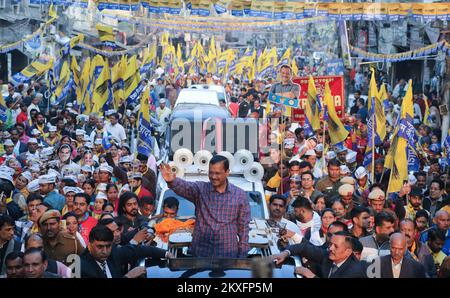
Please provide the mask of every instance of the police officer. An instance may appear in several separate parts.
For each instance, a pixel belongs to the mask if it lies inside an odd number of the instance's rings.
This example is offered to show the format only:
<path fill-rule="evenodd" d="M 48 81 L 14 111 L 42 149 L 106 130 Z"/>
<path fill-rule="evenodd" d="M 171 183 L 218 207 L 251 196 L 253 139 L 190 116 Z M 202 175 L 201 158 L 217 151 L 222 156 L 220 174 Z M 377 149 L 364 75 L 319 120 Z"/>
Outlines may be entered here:
<path fill-rule="evenodd" d="M 53 259 L 65 263 L 67 262 L 67 257 L 72 254 L 80 255 L 83 250 L 83 247 L 77 238 L 61 229 L 61 215 L 59 211 L 55 210 L 48 210 L 43 214 L 39 220 L 39 224 L 40 230 L 43 236 L 44 250 L 50 259 Z"/>

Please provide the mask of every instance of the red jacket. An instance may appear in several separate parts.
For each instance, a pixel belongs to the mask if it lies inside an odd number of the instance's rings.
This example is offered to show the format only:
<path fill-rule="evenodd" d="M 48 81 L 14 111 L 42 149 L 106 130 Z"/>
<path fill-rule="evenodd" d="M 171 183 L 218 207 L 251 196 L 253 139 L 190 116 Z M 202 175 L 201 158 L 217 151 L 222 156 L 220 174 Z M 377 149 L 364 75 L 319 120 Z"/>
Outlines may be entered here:
<path fill-rule="evenodd" d="M 137 195 L 139 199 L 141 199 L 145 196 L 149 196 L 153 198 L 154 197 L 152 193 L 148 190 L 142 186 L 141 185 L 139 192 L 135 194 Z"/>
<path fill-rule="evenodd" d="M 21 111 L 16 118 L 16 122 L 21 124 L 23 123 L 27 124 L 28 118 L 27 113 L 22 111 Z"/>
<path fill-rule="evenodd" d="M 86 244 L 89 243 L 89 234 L 93 227 L 94 228 L 97 224 L 97 220 L 94 218 L 90 216 L 88 216 L 84 221 L 80 222 L 79 223 L 79 231 L 84 240 Z"/>

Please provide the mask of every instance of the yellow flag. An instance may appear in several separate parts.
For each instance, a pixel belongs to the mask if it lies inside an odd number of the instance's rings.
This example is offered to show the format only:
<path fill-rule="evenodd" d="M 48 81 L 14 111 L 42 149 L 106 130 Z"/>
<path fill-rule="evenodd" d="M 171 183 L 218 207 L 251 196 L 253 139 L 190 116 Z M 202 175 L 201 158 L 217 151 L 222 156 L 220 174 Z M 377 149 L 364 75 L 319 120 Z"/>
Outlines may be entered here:
<path fill-rule="evenodd" d="M 278 62 L 278 67 L 281 67 L 283 65 L 290 65 L 291 63 L 291 50 L 292 49 L 288 48 L 280 59 L 279 64 Z"/>
<path fill-rule="evenodd" d="M 388 193 L 401 191 L 400 190 L 405 182 L 408 181 L 408 163 L 407 156 L 408 142 L 405 138 L 400 136 L 397 128 L 397 133 L 392 143 L 392 160 L 391 175 L 388 188 Z M 412 87 L 412 80 L 409 79 L 408 88 L 402 103 L 400 119 L 405 119 L 408 117 L 412 119 L 414 118 L 413 104 Z"/>
<path fill-rule="evenodd" d="M 427 99 L 425 95 L 424 94 L 425 110 L 423 121 L 423 123 L 428 126 L 429 125 L 430 125 L 429 121 L 430 113 L 428 102 L 428 97 Z"/>
<path fill-rule="evenodd" d="M 52 3 L 49 8 L 49 17 L 52 18 L 56 18 L 58 17 L 55 9 Z"/>
<path fill-rule="evenodd" d="M 266 117 L 268 117 L 269 113 L 270 115 L 271 109 L 270 102 L 268 99 L 266 103 L 266 108 L 265 113 L 266 111 Z"/>
<path fill-rule="evenodd" d="M 161 35 L 161 45 L 164 46 L 168 45 L 169 43 L 169 33 L 165 32 Z"/>
<path fill-rule="evenodd" d="M 137 66 L 137 59 L 136 55 L 134 55 L 128 60 L 128 64 L 125 72 L 123 76 L 123 81 L 124 99 L 128 99 L 131 94 L 135 91 L 140 83 L 140 77 L 139 70 Z M 139 100 L 139 98 L 136 99 Z"/>
<path fill-rule="evenodd" d="M 66 60 L 62 65 L 59 77 L 59 80 L 56 87 L 55 94 L 57 100 L 61 97 L 62 97 L 68 94 L 62 94 L 65 92 L 63 92 L 66 86 L 70 79 L 70 72 L 69 68 L 68 63 Z"/>
<path fill-rule="evenodd" d="M 101 114 L 103 111 L 103 107 L 108 100 L 109 96 L 109 90 L 110 72 L 109 65 L 106 59 L 103 64 L 103 68 L 95 84 L 92 97 L 93 107 L 92 112 L 96 112 Z"/>
<path fill-rule="evenodd" d="M 328 125 L 328 130 L 330 137 L 332 146 L 344 141 L 347 137 L 349 133 L 345 128 L 338 116 L 337 116 L 331 92 L 328 81 L 327 80 L 325 87 L 324 99 L 323 97 L 325 107 L 327 110 L 325 117 L 326 121 Z"/>
<path fill-rule="evenodd" d="M 80 106 L 84 103 L 86 109 L 86 106 L 85 97 L 88 96 L 87 88 L 90 78 L 89 76 L 90 72 L 90 68 L 91 60 L 89 56 L 85 61 L 83 67 L 80 77 L 79 84 L 77 87 L 77 91 L 79 88 L 80 92 L 80 96 L 79 97 L 77 92 L 77 100 L 78 106 Z"/>
<path fill-rule="evenodd" d="M 213 38 L 212 36 L 208 54 L 208 62 L 207 71 L 210 73 L 215 74 L 217 71 L 217 60 L 216 62 L 217 56 L 217 51 L 215 46 L 214 37 Z"/>
<path fill-rule="evenodd" d="M 115 64 L 111 70 L 111 81 L 113 88 L 113 104 L 116 111 L 124 99 L 123 79 L 123 75 L 127 68 L 127 63 L 126 56 L 122 54 L 120 62 L 116 64 Z"/>
<path fill-rule="evenodd" d="M 101 55 L 96 55 L 91 61 L 90 67 L 89 80 L 85 94 L 84 101 L 86 109 L 85 113 L 89 115 L 92 111 L 93 105 L 93 94 L 96 83 L 96 79 L 94 76 L 95 71 L 96 73 L 96 69 L 99 75 L 101 74 L 101 70 L 99 69 L 103 69 L 104 61 Z"/>
<path fill-rule="evenodd" d="M 39 76 L 50 69 L 53 65 L 53 61 L 51 58 L 47 63 L 43 63 L 38 61 L 34 61 L 20 72 L 21 75 L 27 77 L 27 78 L 31 78 L 35 76 Z"/>
<path fill-rule="evenodd" d="M 72 56 L 70 68 L 73 74 L 73 78 L 75 83 L 77 86 L 79 85 L 80 71 L 77 61 L 75 57 L 76 56 Z"/>
<path fill-rule="evenodd" d="M 312 128 L 315 131 L 321 128 L 320 124 L 319 107 L 319 106 L 317 102 L 318 100 L 317 96 L 317 92 L 313 77 L 310 75 L 308 83 L 307 98 L 305 105 L 305 115 L 308 119 Z"/>
<path fill-rule="evenodd" d="M 115 36 L 112 27 L 99 24 L 98 25 L 97 23 L 96 28 L 98 31 L 98 33 L 100 41 L 105 42 L 115 42 Z"/>
<path fill-rule="evenodd" d="M 384 100 L 387 100 L 387 96 L 386 87 L 384 83 L 383 83 L 380 88 L 376 103 L 375 111 L 377 127 L 377 133 L 380 138 L 381 142 L 385 139 L 386 135 L 386 117 L 384 107 Z"/>
<path fill-rule="evenodd" d="M 150 92 L 150 88 L 147 86 L 145 89 L 141 98 L 140 106 L 140 110 L 139 117 L 142 117 L 150 123 L 150 112 L 149 114 L 150 108 L 149 104 Z"/>
<path fill-rule="evenodd" d="M 295 59 L 292 59 L 292 63 L 291 65 L 293 76 L 294 77 L 298 77 L 298 67 Z"/>

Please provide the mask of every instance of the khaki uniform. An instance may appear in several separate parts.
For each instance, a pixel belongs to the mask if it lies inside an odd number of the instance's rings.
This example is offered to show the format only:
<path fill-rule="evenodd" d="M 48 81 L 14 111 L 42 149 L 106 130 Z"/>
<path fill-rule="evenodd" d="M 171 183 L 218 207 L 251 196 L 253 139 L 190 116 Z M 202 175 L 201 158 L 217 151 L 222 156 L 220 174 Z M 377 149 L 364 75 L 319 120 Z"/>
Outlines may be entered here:
<path fill-rule="evenodd" d="M 48 256 L 49 259 L 51 259 L 62 262 L 62 263 L 66 264 L 67 260 L 67 256 L 71 254 L 75 254 L 80 255 L 83 250 L 83 247 L 79 241 L 76 237 L 64 231 L 60 231 L 56 237 L 57 242 L 55 246 L 53 247 L 49 244 L 48 240 L 44 240 L 44 250 Z"/>
<path fill-rule="evenodd" d="M 326 176 L 318 181 L 316 185 L 315 189 L 321 192 L 328 198 L 330 198 L 339 195 L 338 189 L 342 184 L 339 179 L 337 182 L 332 182 L 329 177 L 330 176 Z"/>

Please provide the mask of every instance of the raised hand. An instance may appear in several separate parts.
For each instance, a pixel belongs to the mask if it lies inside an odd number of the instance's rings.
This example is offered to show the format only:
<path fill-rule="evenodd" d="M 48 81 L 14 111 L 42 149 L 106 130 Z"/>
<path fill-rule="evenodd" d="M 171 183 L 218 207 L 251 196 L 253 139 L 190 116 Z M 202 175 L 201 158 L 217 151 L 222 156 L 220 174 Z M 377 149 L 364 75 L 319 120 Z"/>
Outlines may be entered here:
<path fill-rule="evenodd" d="M 171 168 L 168 164 L 164 163 L 161 163 L 160 167 L 160 171 L 164 180 L 168 183 L 169 183 L 174 181 L 176 177 L 176 173 L 172 172 Z"/>

